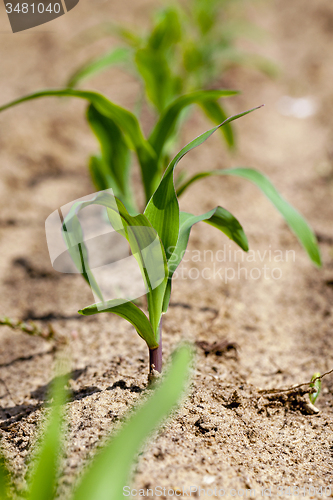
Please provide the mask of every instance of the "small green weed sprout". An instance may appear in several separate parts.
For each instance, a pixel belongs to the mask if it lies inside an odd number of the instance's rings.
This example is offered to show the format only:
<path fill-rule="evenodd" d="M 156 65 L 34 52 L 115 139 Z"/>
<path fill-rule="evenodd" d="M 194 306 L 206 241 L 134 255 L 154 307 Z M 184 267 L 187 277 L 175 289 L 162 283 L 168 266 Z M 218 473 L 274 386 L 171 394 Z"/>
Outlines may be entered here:
<path fill-rule="evenodd" d="M 309 394 L 309 398 L 311 403 L 314 405 L 320 393 L 321 389 L 321 383 L 320 374 L 321 373 L 317 372 L 312 376 L 311 381 L 310 388 L 314 388 L 316 391 L 312 393 Z"/>
<path fill-rule="evenodd" d="M 118 500 L 123 497 L 124 488 L 128 483 L 132 466 L 140 449 L 154 429 L 156 429 L 175 407 L 184 392 L 188 382 L 190 365 L 193 357 L 191 350 L 184 345 L 174 353 L 170 369 L 158 387 L 154 387 L 152 395 L 130 415 L 117 434 L 106 442 L 96 454 L 79 479 L 77 485 L 69 496 L 69 500 Z M 27 485 L 25 491 L 17 491 L 14 485 L 4 457 L 0 456 L 0 500 L 14 500 L 18 498 L 24 498 L 28 500 L 51 500 L 58 498 L 61 458 L 61 452 L 64 440 L 62 435 L 63 409 L 66 399 L 64 388 L 66 377 L 56 377 L 50 394 L 53 400 L 47 424 L 33 463 L 27 475 Z"/>
<path fill-rule="evenodd" d="M 19 330 L 32 336 L 38 336 L 44 339 L 49 340 L 53 340 L 55 336 L 55 332 L 51 324 L 48 325 L 47 329 L 43 329 L 39 327 L 32 321 L 26 322 L 18 320 L 16 321 L 10 318 L 5 316 L 6 317 L 0 317 L 0 325 L 7 326 L 12 329 Z"/>

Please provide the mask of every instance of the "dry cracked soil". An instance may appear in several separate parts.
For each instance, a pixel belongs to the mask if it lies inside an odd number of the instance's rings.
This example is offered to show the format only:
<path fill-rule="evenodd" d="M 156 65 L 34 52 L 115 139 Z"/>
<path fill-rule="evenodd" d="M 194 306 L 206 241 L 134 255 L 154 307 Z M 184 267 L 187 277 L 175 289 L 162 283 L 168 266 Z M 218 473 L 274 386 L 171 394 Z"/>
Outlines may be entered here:
<path fill-rule="evenodd" d="M 333 374 L 325 376 L 314 413 L 304 391 L 268 394 L 269 389 L 290 387 L 309 381 L 314 372 L 323 373 L 333 368 L 333 156 L 332 87 L 333 7 L 331 1 L 272 0 L 246 3 L 245 16 L 266 32 L 257 42 L 240 41 L 240 45 L 271 59 L 280 67 L 279 77 L 272 79 L 251 68 L 233 68 L 212 86 L 240 89 L 243 93 L 224 102 L 230 114 L 264 103 L 265 107 L 235 123 L 239 147 L 232 155 L 217 136 L 186 156 L 179 167 L 191 172 L 242 165 L 254 167 L 267 174 L 282 194 L 306 217 L 318 236 L 324 265 L 320 270 L 313 266 L 279 214 L 251 183 L 235 178 L 206 179 L 190 188 L 181 200 L 181 209 L 199 214 L 221 205 L 230 210 L 241 222 L 249 239 L 252 259 L 239 254 L 226 237 L 203 223 L 192 231 L 183 277 L 175 280 L 171 304 L 162 324 L 165 360 L 183 339 L 197 346 L 190 392 L 181 407 L 147 443 L 134 466 L 130 485 L 138 490 L 159 486 L 179 492 L 191 486 L 223 490 L 227 498 L 246 496 L 253 489 L 258 499 L 266 489 L 266 494 L 286 496 L 298 486 L 304 498 L 320 498 L 321 486 L 326 495 L 333 496 Z M 44 232 L 44 219 L 60 206 L 94 191 L 86 166 L 88 156 L 97 146 L 84 120 L 85 103 L 72 100 L 45 99 L 14 108 L 0 115 L 0 288 L 1 292 L 0 315 L 19 320 L 32 320 L 43 330 L 50 322 L 58 339 L 65 339 L 71 362 L 71 401 L 67 404 L 69 428 L 58 498 L 65 499 L 79 472 L 104 437 L 116 429 L 126 414 L 147 392 L 147 352 L 144 343 L 127 322 L 108 313 L 83 319 L 76 311 L 92 302 L 92 296 L 79 275 L 59 274 L 51 268 Z M 0 8 L 0 98 L 1 104 L 40 88 L 61 86 L 75 66 L 107 49 L 115 40 L 105 37 L 89 40 L 95 26 L 109 17 L 118 22 L 146 26 L 154 5 L 153 1 L 82 1 L 71 13 L 43 27 L 11 35 L 3 4 Z M 0 332 L 0 422 L 2 444 L 17 483 L 21 485 L 39 424 L 44 421 L 43 405 L 60 340 L 50 342 L 2 326 Z M 140 86 L 131 75 L 114 68 L 86 83 L 118 103 L 133 109 Z M 315 114 L 303 119 L 281 113 L 282 97 L 309 98 L 315 105 Z M 210 126 L 203 116 L 194 110 L 179 138 L 180 147 Z M 152 117 L 144 117 L 144 127 L 148 131 Z"/>

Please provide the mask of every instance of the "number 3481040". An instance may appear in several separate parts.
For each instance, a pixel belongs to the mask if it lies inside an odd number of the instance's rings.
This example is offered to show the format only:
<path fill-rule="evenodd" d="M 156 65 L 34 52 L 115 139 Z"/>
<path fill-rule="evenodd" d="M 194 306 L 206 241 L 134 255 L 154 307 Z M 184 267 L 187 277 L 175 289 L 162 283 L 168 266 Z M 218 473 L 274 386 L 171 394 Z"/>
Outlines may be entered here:
<path fill-rule="evenodd" d="M 16 5 L 11 3 L 6 3 L 6 12 L 9 14 L 16 12 L 17 13 L 33 13 L 31 14 L 39 13 L 41 14 L 45 12 L 52 13 L 56 13 L 56 14 L 60 13 L 61 8 L 60 3 L 50 4 L 46 6 L 42 3 L 34 3 L 30 4 L 26 3 L 21 3 L 23 4 L 17 3 Z"/>

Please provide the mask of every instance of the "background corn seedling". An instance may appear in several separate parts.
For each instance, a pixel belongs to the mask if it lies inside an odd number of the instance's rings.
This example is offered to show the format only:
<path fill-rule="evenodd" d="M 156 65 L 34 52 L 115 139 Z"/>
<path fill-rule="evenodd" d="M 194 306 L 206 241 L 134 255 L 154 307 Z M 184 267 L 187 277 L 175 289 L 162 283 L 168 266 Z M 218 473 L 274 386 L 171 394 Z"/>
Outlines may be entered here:
<path fill-rule="evenodd" d="M 171 366 L 165 378 L 158 387 L 154 389 L 153 393 L 126 421 L 115 436 L 109 440 L 97 453 L 80 478 L 76 487 L 71 493 L 69 499 L 74 500 L 118 500 L 123 497 L 123 489 L 128 483 L 132 465 L 135 460 L 140 449 L 151 433 L 170 413 L 174 409 L 185 389 L 188 381 L 190 364 L 192 359 L 192 351 L 187 347 L 183 346 L 174 353 Z M 63 423 L 63 408 L 66 401 L 66 393 L 64 386 L 67 380 L 65 376 L 55 377 L 50 395 L 53 400 L 48 420 L 39 447 L 35 452 L 36 456 L 28 470 L 26 491 L 17 491 L 15 487 L 4 457 L 0 455 L 0 500 L 13 500 L 19 498 L 24 498 L 28 500 L 51 500 L 59 497 L 58 493 L 60 476 L 59 471 L 61 463 L 61 452 L 64 440 L 62 433 Z"/>
<path fill-rule="evenodd" d="M 95 28 L 95 33 L 85 34 L 89 41 L 104 34 L 115 35 L 125 46 L 114 49 L 101 57 L 88 62 L 76 70 L 67 82 L 68 87 L 73 88 L 83 81 L 114 65 L 120 64 L 133 73 L 141 77 L 146 98 L 157 112 L 162 112 L 175 98 L 184 93 L 213 87 L 229 67 L 240 65 L 253 65 L 272 76 L 276 74 L 276 66 L 265 59 L 250 53 L 243 52 L 237 48 L 237 40 L 246 37 L 257 38 L 261 36 L 260 29 L 245 22 L 243 13 L 246 2 L 239 0 L 190 0 L 185 2 L 167 3 L 165 7 L 155 12 L 149 31 L 144 33 L 117 25 L 107 24 Z"/>
<path fill-rule="evenodd" d="M 244 53 L 236 48 L 236 40 L 251 30 L 244 28 L 244 22 L 238 22 L 233 3 L 229 0 L 191 0 L 182 4 L 170 4 L 156 13 L 150 31 L 142 35 L 125 27 L 110 25 L 110 31 L 118 37 L 125 47 L 118 47 L 99 58 L 85 64 L 74 72 L 67 83 L 68 88 L 73 88 L 86 79 L 111 66 L 121 64 L 142 81 L 142 96 L 138 99 L 139 104 L 146 100 L 153 108 L 156 122 L 160 121 L 168 108 L 177 103 L 177 99 L 191 93 L 191 98 L 187 105 L 195 103 L 199 105 L 207 117 L 216 125 L 228 118 L 226 112 L 214 94 L 202 94 L 202 89 L 209 89 L 215 87 L 226 69 L 234 65 L 254 64 L 272 75 L 276 70 L 273 64 L 260 57 Z M 87 114 L 89 123 L 98 139 L 101 147 L 99 155 L 91 157 L 89 164 L 93 181 L 97 189 L 115 188 L 114 171 L 117 167 L 117 156 L 129 169 L 130 161 L 124 141 L 114 122 L 104 120 L 90 109 Z M 178 136 L 177 131 L 188 113 L 185 107 L 177 114 L 173 128 L 166 137 L 163 149 L 158 153 L 162 171 L 166 167 L 170 159 L 169 154 Z M 235 143 L 234 132 L 229 122 L 221 130 L 229 147 L 233 147 Z M 102 140 L 108 136 L 108 148 Z M 200 96 L 192 93 L 200 91 Z M 238 1 L 237 6 L 243 2 Z"/>
<path fill-rule="evenodd" d="M 267 178 L 258 171 L 247 168 L 240 168 L 203 172 L 188 179 L 177 190 L 175 186 L 174 171 L 179 161 L 190 151 L 204 142 L 221 127 L 251 112 L 256 108 L 231 117 L 221 124 L 199 136 L 182 149 L 173 159 L 161 178 L 156 152 L 166 142 L 163 133 L 168 134 L 174 123 L 175 115 L 181 106 L 171 108 L 173 112 L 165 115 L 164 120 L 155 133 L 152 139 L 146 140 L 142 132 L 137 118 L 130 112 L 116 105 L 98 93 L 68 89 L 44 91 L 21 98 L 0 108 L 1 111 L 19 103 L 45 96 L 74 96 L 88 100 L 92 109 L 107 119 L 113 120 L 136 151 L 142 171 L 142 179 L 148 181 L 150 191 L 157 185 L 145 208 L 144 214 L 137 214 L 131 205 L 123 203 L 118 197 L 106 192 L 97 193 L 93 200 L 74 204 L 63 225 L 63 233 L 74 263 L 93 290 L 96 297 L 101 301 L 81 310 L 81 314 L 90 315 L 102 312 L 112 312 L 124 318 L 134 326 L 141 337 L 146 341 L 150 355 L 149 365 L 151 374 L 156 370 L 161 372 L 162 365 L 161 316 L 167 311 L 171 293 L 171 284 L 173 275 L 184 255 L 193 225 L 203 221 L 220 230 L 244 250 L 248 251 L 248 242 L 241 225 L 230 212 L 219 206 L 207 213 L 197 216 L 179 210 L 178 193 L 182 193 L 195 182 L 205 177 L 215 175 L 232 175 L 250 180 L 267 196 L 286 221 L 314 263 L 320 267 L 321 259 L 315 235 L 301 215 L 287 202 L 281 197 Z M 96 281 L 89 267 L 88 254 L 83 241 L 82 230 L 77 216 L 78 212 L 91 204 L 101 205 L 106 208 L 109 220 L 114 229 L 126 238 L 139 264 L 146 287 L 149 318 L 130 299 L 125 303 L 116 299 L 105 301 Z M 154 239 L 159 242 L 161 256 L 158 261 L 152 256 L 151 267 L 155 265 L 162 269 L 162 276 L 152 284 L 147 268 L 147 263 L 142 252 Z M 148 174 L 152 169 L 156 173 L 153 183 Z M 142 235 L 136 228 L 146 228 Z"/>
<path fill-rule="evenodd" d="M 70 89 L 62 89 L 58 90 L 47 90 L 26 96 L 0 108 L 1 111 L 15 104 L 44 96 L 71 96 L 88 100 L 87 119 L 100 144 L 102 155 L 90 157 L 90 170 L 95 186 L 99 190 L 111 189 L 130 211 L 137 211 L 136 201 L 131 188 L 131 149 L 135 152 L 141 171 L 142 186 L 145 198 L 145 207 L 158 185 L 164 172 L 169 154 L 167 152 L 170 139 L 174 136 L 179 118 L 183 111 L 193 104 L 205 105 L 207 103 L 217 103 L 219 98 L 235 95 L 237 91 L 227 90 L 216 90 L 198 91 L 183 95 L 174 100 L 160 115 L 147 139 L 144 135 L 138 119 L 132 112 L 115 104 L 102 95 L 95 92 Z M 226 120 L 223 129 L 229 125 L 230 121 Z"/>

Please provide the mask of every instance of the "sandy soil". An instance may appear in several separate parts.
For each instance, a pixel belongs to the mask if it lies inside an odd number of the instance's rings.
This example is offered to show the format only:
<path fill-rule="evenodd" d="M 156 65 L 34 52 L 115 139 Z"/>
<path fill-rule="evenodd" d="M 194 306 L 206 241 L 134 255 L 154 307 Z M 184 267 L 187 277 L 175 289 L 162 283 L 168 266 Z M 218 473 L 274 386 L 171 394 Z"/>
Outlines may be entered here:
<path fill-rule="evenodd" d="M 267 4 L 257 3 L 248 7 L 248 17 L 269 31 L 266 39 L 255 48 L 281 65 L 281 77 L 273 81 L 252 70 L 232 70 L 220 84 L 242 90 L 242 95 L 228 100 L 228 109 L 233 113 L 265 102 L 266 107 L 235 123 L 240 145 L 235 156 L 227 153 L 218 136 L 183 160 L 182 167 L 190 171 L 240 165 L 256 167 L 268 175 L 282 194 L 304 214 L 319 236 L 324 266 L 319 270 L 312 266 L 298 243 L 269 202 L 250 184 L 233 178 L 207 180 L 191 188 L 180 201 L 183 209 L 199 214 L 219 204 L 229 209 L 242 222 L 257 261 L 220 262 L 216 258 L 217 249 L 235 250 L 224 236 L 204 224 L 193 229 L 186 269 L 234 268 L 236 276 L 226 284 L 225 279 L 175 279 L 171 306 L 164 320 L 164 352 L 165 360 L 181 340 L 236 343 L 238 347 L 217 355 L 197 348 L 197 361 L 190 394 L 184 405 L 145 448 L 136 465 L 131 484 L 137 488 L 162 487 L 183 489 L 193 485 L 204 488 L 224 488 L 227 497 L 232 497 L 232 490 L 255 489 L 259 498 L 263 486 L 276 495 L 278 487 L 331 487 L 333 497 L 333 375 L 324 378 L 322 393 L 316 404 L 321 413 L 312 415 L 307 405 L 308 397 L 294 394 L 269 396 L 258 392 L 262 389 L 287 387 L 308 381 L 314 372 L 333 369 L 333 238 L 332 231 L 333 159 L 331 114 L 333 106 L 331 50 L 333 38 L 333 6 L 328 0 L 312 2 L 273 0 Z M 125 321 L 107 314 L 88 318 L 78 317 L 77 310 L 93 301 L 80 276 L 60 274 L 52 270 L 45 241 L 44 222 L 47 216 L 61 205 L 94 191 L 86 167 L 86 157 L 97 146 L 84 121 L 84 102 L 49 100 L 27 104 L 0 115 L 0 149 L 1 167 L 0 190 L 0 283 L 1 295 L 0 314 L 17 319 L 33 319 L 42 328 L 50 322 L 57 333 L 68 338 L 73 372 L 70 384 L 74 395 L 68 406 L 70 432 L 59 499 L 65 497 L 78 472 L 104 436 L 117 426 L 126 412 L 139 399 L 147 384 L 147 354 L 145 345 Z M 112 15 L 116 21 L 146 24 L 151 2 L 86 2 L 82 0 L 76 10 L 48 26 L 11 36 L 2 4 L 0 8 L 0 103 L 40 88 L 60 86 L 77 64 L 107 48 L 110 40 L 99 40 L 88 46 L 76 35 Z M 2 327 L 0 357 L 0 408 L 2 442 L 18 482 L 21 482 L 43 412 L 41 408 L 53 372 L 54 344 Z M 139 85 L 129 76 L 114 69 L 92 80 L 91 85 L 119 103 L 133 108 Z M 281 115 L 277 104 L 283 95 L 295 97 L 311 96 L 317 104 L 317 114 L 305 120 Z M 195 112 L 180 140 L 182 145 L 207 128 L 207 121 Z M 270 254 L 295 250 L 295 257 L 276 264 Z M 269 279 L 255 277 L 264 264 L 268 266 Z M 253 275 L 245 280 L 245 269 L 237 279 L 238 263 Z M 272 277 L 274 267 L 282 271 L 279 280 Z M 200 250 L 201 262 L 194 262 L 194 250 Z M 306 489 L 305 498 L 321 498 Z M 214 260 L 206 253 L 207 248 L 214 251 Z"/>

